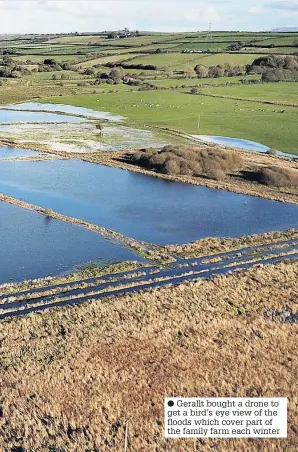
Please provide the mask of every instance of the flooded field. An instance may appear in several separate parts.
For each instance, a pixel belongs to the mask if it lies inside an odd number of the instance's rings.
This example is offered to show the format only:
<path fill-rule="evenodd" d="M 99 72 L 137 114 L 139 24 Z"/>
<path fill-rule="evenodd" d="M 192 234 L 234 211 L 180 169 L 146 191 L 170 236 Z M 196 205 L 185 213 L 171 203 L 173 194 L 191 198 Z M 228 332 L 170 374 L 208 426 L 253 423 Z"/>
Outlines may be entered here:
<path fill-rule="evenodd" d="M 0 124 L 21 123 L 25 122 L 32 123 L 67 123 L 71 122 L 74 123 L 78 123 L 84 121 L 84 119 L 79 117 L 67 115 L 61 115 L 53 113 L 42 112 L 26 111 L 22 111 L 12 110 L 8 108 L 0 108 Z"/>
<path fill-rule="evenodd" d="M 22 162 L 18 161 L 2 162 L 0 169 L 0 192 L 36 205 L 53 209 L 58 212 L 118 231 L 129 237 L 159 244 L 184 243 L 206 237 L 238 237 L 244 235 L 288 228 L 297 226 L 298 218 L 298 206 L 214 189 L 163 180 L 119 169 L 83 162 L 79 160 L 64 160 L 60 161 Z"/>
<path fill-rule="evenodd" d="M 8 146 L 2 146 L 4 147 L 0 147 L 0 159 L 6 159 L 22 157 L 31 157 L 38 156 L 41 154 L 37 152 L 27 149 L 16 148 Z"/>
<path fill-rule="evenodd" d="M 45 111 L 55 113 L 62 113 L 72 115 L 77 115 L 90 118 L 97 119 L 105 119 L 111 121 L 120 121 L 126 118 L 122 116 L 118 116 L 110 114 L 112 113 L 101 111 L 96 111 L 91 109 L 73 106 L 69 105 L 60 104 L 42 103 L 44 104 L 38 103 L 29 102 L 27 103 L 23 103 L 11 105 L 5 108 L 10 109 L 24 111 L 30 111 L 43 112 Z"/>
<path fill-rule="evenodd" d="M 172 138 L 160 132 L 125 126 L 120 123 L 125 117 L 112 115 L 112 113 L 65 105 L 30 103 L 22 103 L 0 108 L 0 138 L 15 140 L 20 144 L 31 142 L 44 145 L 53 150 L 76 153 L 92 152 L 129 149 L 147 147 L 161 147 L 171 142 Z M 103 130 L 102 134 L 96 127 L 97 120 L 103 120 L 102 124 Z M 176 137 L 175 142 L 185 142 L 186 141 Z"/>
<path fill-rule="evenodd" d="M 251 150 L 257 152 L 266 152 L 270 150 L 268 146 L 252 141 L 243 139 L 235 138 L 220 136 L 196 135 L 193 136 L 196 138 L 198 138 L 207 143 L 213 143 L 229 147 L 233 147 L 246 150 Z M 277 155 L 293 158 L 293 159 L 298 157 L 292 154 L 289 154 L 278 151 L 276 151 Z"/>
<path fill-rule="evenodd" d="M 161 147 L 169 143 L 169 139 L 163 135 L 152 131 L 123 126 L 119 124 L 105 124 L 103 130 L 103 137 L 99 133 L 93 121 L 78 123 L 69 123 L 47 124 L 42 123 L 36 124 L 29 124 L 0 125 L 0 138 L 17 140 L 20 145 L 29 142 L 44 145 L 53 150 L 76 153 L 94 152 L 114 150 L 121 150 L 148 147 Z"/>
<path fill-rule="evenodd" d="M 0 283 L 12 281 L 21 281 L 25 279 L 44 277 L 74 270 L 77 265 L 82 265 L 92 261 L 98 261 L 103 264 L 117 261 L 140 260 L 140 258 L 124 248 L 105 239 L 99 235 L 78 226 L 56 220 L 22 208 L 0 202 Z"/>

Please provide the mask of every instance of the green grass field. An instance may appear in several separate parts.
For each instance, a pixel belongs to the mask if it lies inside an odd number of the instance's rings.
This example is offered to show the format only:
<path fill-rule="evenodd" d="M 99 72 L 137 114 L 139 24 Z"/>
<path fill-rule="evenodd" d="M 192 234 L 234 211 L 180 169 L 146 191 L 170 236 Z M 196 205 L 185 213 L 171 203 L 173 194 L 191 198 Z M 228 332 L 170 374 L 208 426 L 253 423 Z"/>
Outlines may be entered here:
<path fill-rule="evenodd" d="M 266 101 L 272 101 L 289 103 L 298 105 L 298 83 L 294 82 L 285 82 L 287 83 L 248 85 L 242 85 L 225 87 L 217 86 L 210 88 L 202 88 L 200 91 L 204 93 L 209 93 L 215 95 L 237 97 L 237 98 L 261 100 Z"/>
<path fill-rule="evenodd" d="M 265 47 L 269 45 L 281 46 L 282 47 L 293 46 L 298 40 L 298 33 L 292 33 L 294 34 L 290 37 L 284 36 L 286 37 L 274 37 L 260 41 L 257 44 Z"/>
<path fill-rule="evenodd" d="M 287 107 L 283 115 L 274 113 L 272 107 L 264 109 L 263 105 L 256 102 L 236 101 L 228 99 L 219 99 L 192 95 L 175 91 L 154 91 L 144 92 L 134 91 L 94 95 L 69 97 L 49 98 L 44 99 L 45 102 L 62 103 L 91 108 L 97 110 L 109 111 L 115 114 L 121 114 L 127 117 L 130 122 L 180 130 L 192 134 L 220 135 L 247 139 L 256 141 L 285 152 L 298 153 L 298 149 L 296 137 L 298 109 Z M 199 115 L 201 119 L 201 127 L 198 132 L 197 124 Z"/>
<path fill-rule="evenodd" d="M 220 64 L 229 63 L 232 65 L 243 65 L 250 64 L 256 58 L 262 55 L 252 54 L 254 55 L 246 54 L 228 54 L 224 53 L 216 54 L 203 54 L 181 53 L 161 53 L 163 54 L 147 55 L 136 58 L 133 62 L 136 64 L 151 64 L 155 65 L 159 68 L 168 68 L 176 70 L 181 70 L 189 67 L 194 68 L 198 64 L 209 66 Z"/>
<path fill-rule="evenodd" d="M 225 84 L 241 84 L 241 80 L 245 79 L 248 80 L 259 80 L 261 76 L 255 75 L 251 76 L 244 77 L 244 76 L 231 77 L 209 78 L 199 79 L 196 77 L 191 78 L 173 77 L 166 79 L 149 79 L 146 81 L 160 87 L 170 88 L 171 87 L 175 88 L 177 87 L 179 88 L 183 86 L 187 87 L 192 86 L 196 86 L 200 87 L 203 85 L 216 85 L 214 86 Z M 222 89 L 226 90 L 226 86 Z"/>
<path fill-rule="evenodd" d="M 296 52 L 298 48 L 292 47 L 275 47 L 271 48 L 259 47 L 244 47 L 242 50 L 243 52 L 261 54 L 292 54 Z"/>
<path fill-rule="evenodd" d="M 58 62 L 78 62 L 82 56 L 80 55 L 65 55 L 57 54 L 41 55 L 37 55 L 28 54 L 24 55 L 20 55 L 11 57 L 16 61 L 19 62 L 25 62 L 28 60 L 33 61 L 31 62 L 41 63 L 47 58 L 53 58 Z"/>
<path fill-rule="evenodd" d="M 2 36 L 2 46 L 14 48 L 18 54 L 12 56 L 13 60 L 24 65 L 28 69 L 33 69 L 46 58 L 52 57 L 58 62 L 69 62 L 74 65 L 73 71 L 34 72 L 30 75 L 20 74 L 18 79 L 4 79 L 0 88 L 0 100 L 2 104 L 38 98 L 59 103 L 64 103 L 102 110 L 126 116 L 128 123 L 176 129 L 186 133 L 220 135 L 250 139 L 287 152 L 298 153 L 296 145 L 298 109 L 294 107 L 281 107 L 263 103 L 269 102 L 298 104 L 298 83 L 242 84 L 244 76 L 207 79 L 197 79 L 193 70 L 197 63 L 209 66 L 227 63 L 243 66 L 252 62 L 257 57 L 271 53 L 294 53 L 298 48 L 293 46 L 298 39 L 298 33 L 213 32 L 212 38 L 205 32 L 188 33 L 143 33 L 139 36 L 120 39 L 106 39 L 106 35 L 68 35 L 51 37 L 47 36 Z M 96 78 L 83 73 L 84 68 L 100 65 L 95 72 L 109 72 L 106 63 L 129 60 L 134 64 L 155 64 L 159 70 L 126 69 L 122 72 L 140 76 L 141 82 L 147 82 L 161 89 L 143 91 L 144 86 L 131 86 L 124 84 L 94 84 Z M 250 44 L 240 53 L 226 52 L 227 46 L 240 41 Z M 189 93 L 191 86 L 198 86 L 199 94 L 194 96 Z M 204 53 L 181 53 L 187 50 L 204 50 Z M 197 129 L 198 116 L 201 116 L 201 128 Z M 260 76 L 251 76 L 247 80 L 260 79 Z M 33 65 L 25 65 L 26 60 L 31 60 Z M 268 48 L 272 44 L 279 47 Z M 160 48 L 163 53 L 155 53 Z M 177 73 L 181 71 L 185 71 L 185 75 Z M 213 53 L 221 49 L 221 53 Z M 281 114 L 280 109 L 286 110 Z"/>
<path fill-rule="evenodd" d="M 84 67 L 82 68 L 91 67 L 95 65 L 103 65 L 107 63 L 112 62 L 125 61 L 132 58 L 133 56 L 137 56 L 138 55 L 127 54 L 129 53 L 125 53 L 123 54 L 110 56 L 106 56 L 100 57 L 77 64 L 77 66 Z"/>

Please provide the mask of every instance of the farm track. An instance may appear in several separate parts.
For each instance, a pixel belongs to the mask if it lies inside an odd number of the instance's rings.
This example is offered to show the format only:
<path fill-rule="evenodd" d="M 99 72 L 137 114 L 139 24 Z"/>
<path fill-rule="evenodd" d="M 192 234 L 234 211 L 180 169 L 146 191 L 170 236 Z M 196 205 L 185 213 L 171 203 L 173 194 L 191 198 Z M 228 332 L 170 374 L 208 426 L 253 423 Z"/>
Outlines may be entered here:
<path fill-rule="evenodd" d="M 208 278 L 218 275 L 224 275 L 230 272 L 244 270 L 256 265 L 265 265 L 277 263 L 286 260 L 298 260 L 298 238 L 293 240 L 283 241 L 269 245 L 256 246 L 233 251 L 189 259 L 180 259 L 166 268 L 155 266 L 140 268 L 125 272 L 44 287 L 13 293 L 3 293 L 0 297 L 0 319 L 25 315 L 56 307 L 74 305 L 93 300 L 100 300 L 107 297 L 132 293 L 133 292 L 180 284 L 189 281 Z"/>

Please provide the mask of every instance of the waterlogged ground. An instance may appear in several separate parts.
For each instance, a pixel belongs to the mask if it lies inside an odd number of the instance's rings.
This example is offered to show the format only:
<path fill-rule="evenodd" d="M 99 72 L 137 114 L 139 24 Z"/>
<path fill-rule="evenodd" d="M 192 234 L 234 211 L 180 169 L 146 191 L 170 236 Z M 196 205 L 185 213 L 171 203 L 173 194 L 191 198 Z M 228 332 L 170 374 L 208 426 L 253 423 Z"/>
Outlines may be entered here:
<path fill-rule="evenodd" d="M 194 138 L 197 138 L 207 143 L 213 143 L 229 147 L 255 151 L 256 152 L 267 152 L 270 148 L 267 146 L 253 141 L 235 138 L 220 136 L 197 135 L 193 135 Z M 298 158 L 298 157 L 292 154 L 289 154 L 278 151 L 276 151 L 277 155 L 293 158 Z"/>
<path fill-rule="evenodd" d="M 43 103 L 44 104 L 38 103 L 29 102 L 27 103 L 23 103 L 10 105 L 5 108 L 10 109 L 24 111 L 28 111 L 43 112 L 45 111 L 55 113 L 62 113 L 71 115 L 75 115 L 97 119 L 105 119 L 111 121 L 120 121 L 126 118 L 122 116 L 117 116 L 105 111 L 96 111 L 91 109 L 79 107 L 75 107 L 70 105 Z"/>
<path fill-rule="evenodd" d="M 66 105 L 29 103 L 8 105 L 5 109 L 0 109 L 0 138 L 15 140 L 19 143 L 31 143 L 45 145 L 52 150 L 78 153 L 129 149 L 147 147 L 161 147 L 172 142 L 173 137 L 158 132 L 121 125 L 121 121 L 126 118 L 120 116 L 116 116 L 104 111 L 95 111 L 90 109 Z M 98 121 L 93 120 L 102 120 L 103 134 L 96 127 Z M 178 137 L 175 142 L 186 142 Z"/>
<path fill-rule="evenodd" d="M 78 160 L 18 161 L 13 158 L 39 155 L 33 151 L 0 146 L 0 192 L 24 201 L 121 232 L 126 236 L 157 244 L 181 244 L 207 237 L 238 237 L 244 235 L 296 227 L 298 219 L 298 206 L 197 186 L 164 180 L 124 170 L 88 163 Z M 117 260 L 137 260 L 136 256 L 126 249 L 82 228 L 45 217 L 33 212 L 0 203 L 0 242 L 1 246 L 0 265 L 0 282 L 40 277 L 72 270 L 75 265 L 98 260 L 104 263 Z M 28 103 L 15 105 L 0 110 L 0 139 L 17 139 L 19 143 L 40 143 L 54 150 L 74 152 L 90 152 L 147 147 L 158 147 L 171 142 L 168 136 L 148 130 L 128 127 L 121 123 L 122 117 L 113 116 L 109 113 L 62 105 Z M 263 152 L 269 149 L 257 143 L 223 137 L 199 137 L 207 141 Z M 103 137 L 96 128 L 97 119 L 109 120 L 103 124 Z M 45 108 L 52 112 L 42 112 Z"/>
<path fill-rule="evenodd" d="M 56 160 L 38 162 L 20 161 L 2 162 L 0 166 L 0 192 L 36 205 L 51 209 L 69 216 L 83 219 L 89 222 L 118 231 L 129 237 L 159 244 L 185 243 L 206 237 L 237 237 L 249 234 L 296 227 L 298 220 L 298 206 L 214 189 L 158 179 L 145 175 L 119 169 L 83 162 L 79 160 Z"/>
<path fill-rule="evenodd" d="M 90 121 L 84 123 L 34 124 L 0 125 L 0 138 L 5 139 L 17 140 L 18 143 L 32 143 L 45 145 L 50 149 L 60 151 L 76 153 L 93 152 L 112 150 L 118 150 L 139 148 L 146 147 L 160 147 L 169 143 L 169 138 L 164 135 L 152 131 L 123 126 L 119 124 L 104 124 L 103 129 L 103 136 L 100 136 L 99 130 L 96 127 L 96 123 Z"/>
<path fill-rule="evenodd" d="M 97 261 L 103 264 L 117 261 L 140 260 L 140 258 L 121 246 L 105 239 L 98 234 L 89 231 L 81 227 L 43 216 L 33 211 L 29 211 L 0 201 L 0 283 L 44 277 L 71 271 L 78 265 L 82 265 L 92 261 Z"/>
<path fill-rule="evenodd" d="M 4 147 L 0 147 L 0 159 L 6 159 L 24 157 L 31 157 L 38 156 L 41 154 L 37 152 L 27 149 L 16 148 L 8 146 L 2 146 Z"/>
<path fill-rule="evenodd" d="M 83 121 L 85 119 L 75 116 L 61 115 L 53 113 L 49 113 L 29 111 L 18 111 L 10 110 L 8 106 L 7 108 L 0 108 L 0 123 L 4 124 L 17 123 L 44 123 L 65 123 L 69 122 L 78 123 Z"/>

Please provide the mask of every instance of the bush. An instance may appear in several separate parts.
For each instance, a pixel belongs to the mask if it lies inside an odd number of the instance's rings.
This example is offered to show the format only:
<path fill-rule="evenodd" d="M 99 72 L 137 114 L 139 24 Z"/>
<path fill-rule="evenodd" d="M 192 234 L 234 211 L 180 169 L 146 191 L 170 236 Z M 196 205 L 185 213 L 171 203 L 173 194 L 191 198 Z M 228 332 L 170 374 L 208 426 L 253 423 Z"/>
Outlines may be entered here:
<path fill-rule="evenodd" d="M 274 149 L 269 149 L 266 153 L 270 155 L 274 155 L 273 156 L 277 155 L 277 151 Z"/>
<path fill-rule="evenodd" d="M 251 65 L 247 65 L 247 74 L 262 74 L 262 81 L 265 82 L 290 81 L 298 81 L 298 60 L 297 56 L 293 55 L 272 55 L 268 56 L 265 56 L 255 59 Z"/>
<path fill-rule="evenodd" d="M 117 67 L 125 69 L 131 69 L 148 70 L 157 70 L 157 66 L 148 64 L 132 64 L 121 62 L 110 62 L 103 65 L 106 67 L 113 68 Z"/>
<path fill-rule="evenodd" d="M 260 183 L 268 186 L 283 187 L 298 186 L 298 171 L 284 168 L 274 167 L 264 167 L 259 170 L 258 174 L 258 178 Z"/>
<path fill-rule="evenodd" d="M 242 164 L 241 157 L 232 152 L 226 151 L 220 151 L 212 149 L 204 149 L 196 147 L 183 147 L 168 145 L 159 150 L 155 149 L 143 149 L 133 154 L 126 154 L 126 158 L 130 161 L 143 167 L 161 172 L 165 174 L 174 175 L 197 176 L 203 176 L 218 180 L 224 179 L 227 173 L 240 168 Z"/>
<path fill-rule="evenodd" d="M 181 174 L 180 169 L 180 163 L 178 159 L 177 159 L 171 158 L 173 159 L 166 160 L 166 161 L 163 168 L 165 173 L 171 175 L 179 175 Z"/>

